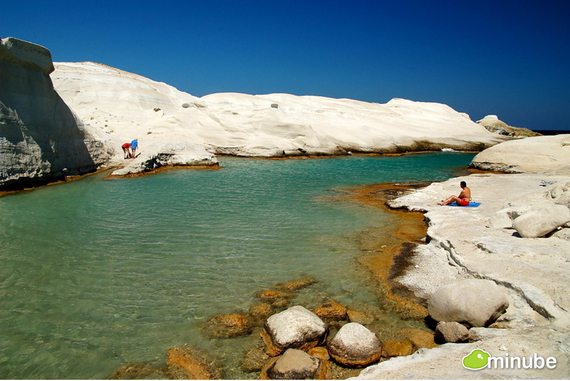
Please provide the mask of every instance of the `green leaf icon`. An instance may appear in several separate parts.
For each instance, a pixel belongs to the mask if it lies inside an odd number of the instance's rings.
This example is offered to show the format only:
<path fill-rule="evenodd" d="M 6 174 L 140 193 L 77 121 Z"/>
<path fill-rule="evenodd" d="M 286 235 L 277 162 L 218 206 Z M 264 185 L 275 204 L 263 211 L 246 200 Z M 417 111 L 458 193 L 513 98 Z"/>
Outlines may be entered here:
<path fill-rule="evenodd" d="M 467 369 L 474 370 L 479 370 L 485 368 L 488 364 L 488 359 L 490 355 L 488 352 L 478 349 L 473 349 L 471 353 L 463 358 L 462 362 L 463 366 Z"/>

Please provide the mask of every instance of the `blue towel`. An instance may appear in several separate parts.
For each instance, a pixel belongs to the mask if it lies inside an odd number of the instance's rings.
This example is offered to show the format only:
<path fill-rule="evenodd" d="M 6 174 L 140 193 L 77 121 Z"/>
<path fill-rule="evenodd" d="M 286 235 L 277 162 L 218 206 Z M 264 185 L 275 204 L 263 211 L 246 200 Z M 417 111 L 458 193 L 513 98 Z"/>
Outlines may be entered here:
<path fill-rule="evenodd" d="M 477 207 L 481 205 L 481 203 L 474 202 L 470 202 L 469 205 L 465 206 L 462 206 L 458 205 L 454 202 L 452 203 L 447 205 L 447 206 L 460 207 L 466 208 L 471 207 Z"/>

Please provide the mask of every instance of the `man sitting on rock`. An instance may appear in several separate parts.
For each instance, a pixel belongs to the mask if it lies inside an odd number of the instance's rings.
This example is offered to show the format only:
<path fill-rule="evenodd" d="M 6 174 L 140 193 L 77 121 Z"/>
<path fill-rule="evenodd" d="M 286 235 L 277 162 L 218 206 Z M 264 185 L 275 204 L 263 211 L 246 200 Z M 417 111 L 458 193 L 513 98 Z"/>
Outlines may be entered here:
<path fill-rule="evenodd" d="M 471 192 L 470 188 L 468 188 L 465 181 L 461 181 L 460 185 L 462 189 L 461 193 L 457 196 L 452 195 L 444 201 L 439 202 L 436 204 L 441 205 L 447 205 L 455 201 L 458 206 L 468 206 L 471 199 Z"/>

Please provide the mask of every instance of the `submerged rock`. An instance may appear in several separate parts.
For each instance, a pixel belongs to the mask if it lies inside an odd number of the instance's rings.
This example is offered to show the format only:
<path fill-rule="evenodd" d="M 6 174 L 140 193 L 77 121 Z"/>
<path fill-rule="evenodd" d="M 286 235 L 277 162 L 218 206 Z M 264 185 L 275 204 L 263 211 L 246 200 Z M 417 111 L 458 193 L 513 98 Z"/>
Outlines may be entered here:
<path fill-rule="evenodd" d="M 228 338 L 245 335 L 250 333 L 252 328 L 252 321 L 246 316 L 238 314 L 218 314 L 211 317 L 207 322 L 203 330 L 204 334 L 209 338 Z"/>
<path fill-rule="evenodd" d="M 321 367 L 322 360 L 318 358 L 311 356 L 305 352 L 300 350 L 290 348 L 286 350 L 284 354 L 270 363 L 266 370 L 263 370 L 261 378 L 264 379 L 265 374 L 270 379 L 320 379 L 319 374 Z"/>
<path fill-rule="evenodd" d="M 213 367 L 212 363 L 206 359 L 204 355 L 197 350 L 187 345 L 171 348 L 167 350 L 167 365 L 173 365 L 176 367 L 180 367 L 186 374 L 184 378 L 191 379 L 206 380 L 219 378 L 220 374 L 219 370 Z M 183 374 L 179 376 L 184 376 Z"/>
<path fill-rule="evenodd" d="M 390 340 L 384 343 L 382 347 L 382 357 L 388 358 L 402 356 L 407 356 L 413 353 L 414 349 L 413 344 L 409 341 Z"/>
<path fill-rule="evenodd" d="M 334 302 L 327 302 L 322 304 L 316 308 L 313 312 L 323 320 L 347 320 L 347 309 L 338 303 L 333 301 Z"/>
<path fill-rule="evenodd" d="M 290 302 L 294 295 L 287 293 L 279 291 L 269 290 L 265 290 L 256 294 L 257 297 L 268 303 L 273 307 L 278 308 L 282 308 L 287 306 Z"/>
<path fill-rule="evenodd" d="M 168 375 L 162 370 L 150 367 L 148 364 L 142 363 L 129 363 L 118 368 L 111 373 L 108 378 L 114 380 L 127 380 L 150 379 L 168 379 Z"/>
<path fill-rule="evenodd" d="M 288 292 L 297 291 L 301 289 L 305 288 L 317 282 L 315 279 L 311 278 L 301 278 L 303 279 L 298 279 L 285 282 L 277 284 L 276 287 L 279 290 Z"/>

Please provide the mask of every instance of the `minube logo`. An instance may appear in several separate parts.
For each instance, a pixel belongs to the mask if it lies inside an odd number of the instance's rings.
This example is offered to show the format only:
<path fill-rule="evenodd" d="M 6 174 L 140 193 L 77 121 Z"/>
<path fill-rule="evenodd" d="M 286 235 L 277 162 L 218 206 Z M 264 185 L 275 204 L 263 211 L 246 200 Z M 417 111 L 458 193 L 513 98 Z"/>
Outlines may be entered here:
<path fill-rule="evenodd" d="M 492 369 L 541 369 L 545 368 L 552 369 L 556 369 L 557 359 L 554 357 L 543 358 L 535 353 L 531 356 L 525 357 L 509 356 L 509 354 L 505 353 L 504 357 L 495 357 L 490 355 L 492 354 L 480 349 L 474 349 L 466 356 L 462 360 L 463 367 L 470 370 L 480 370 L 485 368 Z"/>

